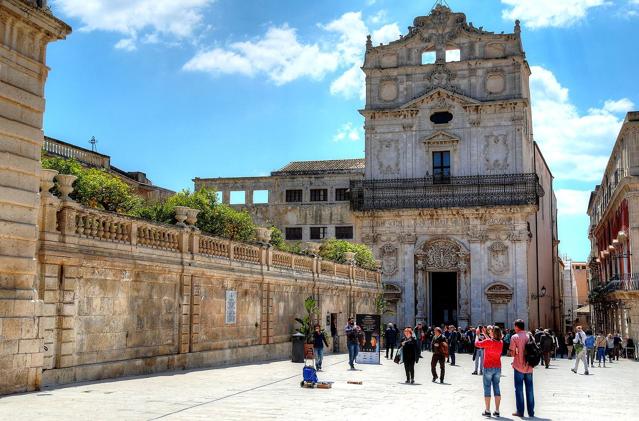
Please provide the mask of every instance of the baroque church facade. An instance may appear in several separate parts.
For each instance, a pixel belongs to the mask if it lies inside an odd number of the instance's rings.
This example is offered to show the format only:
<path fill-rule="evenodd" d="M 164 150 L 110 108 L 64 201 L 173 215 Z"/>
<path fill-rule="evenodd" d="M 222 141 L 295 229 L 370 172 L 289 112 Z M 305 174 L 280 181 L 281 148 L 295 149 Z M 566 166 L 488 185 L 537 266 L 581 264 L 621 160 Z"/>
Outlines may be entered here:
<path fill-rule="evenodd" d="M 366 75 L 366 104 L 361 113 L 365 120 L 365 158 L 361 160 L 294 162 L 266 177 L 220 178 L 195 178 L 195 188 L 210 187 L 222 192 L 223 201 L 229 204 L 231 192 L 245 192 L 244 206 L 259 222 L 276 224 L 291 241 L 314 241 L 332 236 L 367 243 L 381 262 L 385 294 L 393 312 L 384 318 L 400 325 L 453 323 L 462 326 L 492 323 L 508 325 L 518 317 L 535 326 L 557 328 L 561 323 L 557 250 L 556 207 L 551 173 L 533 137 L 529 82 L 530 70 L 523 49 L 518 21 L 512 34 L 495 34 L 474 26 L 461 14 L 439 4 L 428 15 L 415 18 L 406 35 L 386 45 L 373 46 L 369 36 L 363 68 Z M 268 201 L 260 204 L 253 202 L 253 191 L 268 190 Z"/>

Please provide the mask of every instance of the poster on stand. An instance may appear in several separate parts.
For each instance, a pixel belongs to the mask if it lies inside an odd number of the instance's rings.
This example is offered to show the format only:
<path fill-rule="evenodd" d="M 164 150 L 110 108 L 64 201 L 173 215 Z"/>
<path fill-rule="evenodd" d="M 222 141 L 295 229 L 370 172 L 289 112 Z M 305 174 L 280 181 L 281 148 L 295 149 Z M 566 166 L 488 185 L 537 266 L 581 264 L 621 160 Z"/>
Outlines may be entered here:
<path fill-rule="evenodd" d="M 356 314 L 356 325 L 362 329 L 363 337 L 361 341 L 358 354 L 356 358 L 356 363 L 361 364 L 380 364 L 381 326 L 381 315 Z"/>

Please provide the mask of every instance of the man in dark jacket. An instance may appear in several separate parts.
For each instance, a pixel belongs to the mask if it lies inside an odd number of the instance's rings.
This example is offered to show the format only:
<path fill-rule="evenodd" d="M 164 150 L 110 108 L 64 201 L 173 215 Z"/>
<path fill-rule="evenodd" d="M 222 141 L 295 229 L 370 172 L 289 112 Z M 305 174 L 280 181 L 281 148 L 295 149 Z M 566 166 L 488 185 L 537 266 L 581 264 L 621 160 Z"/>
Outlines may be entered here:
<path fill-rule="evenodd" d="M 440 368 L 440 383 L 444 383 L 445 369 L 445 364 L 446 356 L 448 353 L 448 344 L 445 338 L 442 333 L 442 328 L 436 327 L 434 331 L 435 336 L 434 337 L 431 344 L 431 347 L 433 354 L 431 361 L 431 370 L 433 377 L 433 383 L 438 379 L 436 367 L 439 362 Z"/>
<path fill-rule="evenodd" d="M 397 338 L 396 337 L 396 333 L 392 323 L 389 323 L 385 332 L 386 359 L 389 359 L 389 349 L 390 351 L 390 359 L 393 359 L 394 352 L 396 345 Z"/>
<path fill-rule="evenodd" d="M 554 340 L 547 329 L 542 332 L 539 338 L 539 343 L 543 356 L 544 364 L 546 369 L 548 369 L 552 352 L 554 351 Z"/>
<path fill-rule="evenodd" d="M 455 367 L 455 354 L 459 345 L 460 339 L 460 335 L 455 326 L 451 325 L 448 329 L 449 333 L 448 338 L 449 348 L 449 352 L 450 364 Z"/>

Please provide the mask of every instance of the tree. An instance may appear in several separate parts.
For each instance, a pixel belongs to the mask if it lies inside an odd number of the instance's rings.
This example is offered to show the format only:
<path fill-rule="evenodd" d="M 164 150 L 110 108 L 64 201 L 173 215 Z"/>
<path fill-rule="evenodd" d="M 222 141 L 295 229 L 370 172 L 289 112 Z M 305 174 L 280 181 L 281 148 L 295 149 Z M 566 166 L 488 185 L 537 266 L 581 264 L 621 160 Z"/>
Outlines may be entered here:
<path fill-rule="evenodd" d="M 374 270 L 376 269 L 376 262 L 371 249 L 367 246 L 363 244 L 359 244 L 351 243 L 344 240 L 330 239 L 323 242 L 320 249 L 320 256 L 324 259 L 334 261 L 340 263 L 347 263 L 345 256 L 345 253 L 350 252 L 356 253 L 355 258 L 356 264 L 364 268 Z"/>
<path fill-rule="evenodd" d="M 55 158 L 46 158 L 42 160 L 42 167 L 55 170 L 62 174 L 69 174 L 77 177 L 71 197 L 85 206 L 113 212 L 127 213 L 141 206 L 143 199 L 136 195 L 133 188 L 117 177 L 110 174 L 104 170 L 95 168 L 85 168 L 76 159 Z M 57 190 L 53 190 L 53 194 L 58 194 Z"/>

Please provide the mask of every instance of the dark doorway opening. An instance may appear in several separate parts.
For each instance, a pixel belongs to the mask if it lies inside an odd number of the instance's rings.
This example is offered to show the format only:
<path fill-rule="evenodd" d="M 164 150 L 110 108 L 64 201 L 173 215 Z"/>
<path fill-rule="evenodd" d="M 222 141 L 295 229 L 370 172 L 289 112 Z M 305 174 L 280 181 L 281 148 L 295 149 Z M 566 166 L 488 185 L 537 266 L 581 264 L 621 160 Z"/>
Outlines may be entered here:
<path fill-rule="evenodd" d="M 458 295 L 457 288 L 457 272 L 432 272 L 430 282 L 431 312 L 431 319 L 434 326 L 439 326 L 442 324 L 450 325 L 451 324 L 457 326 L 457 310 L 458 306 L 457 299 Z"/>

